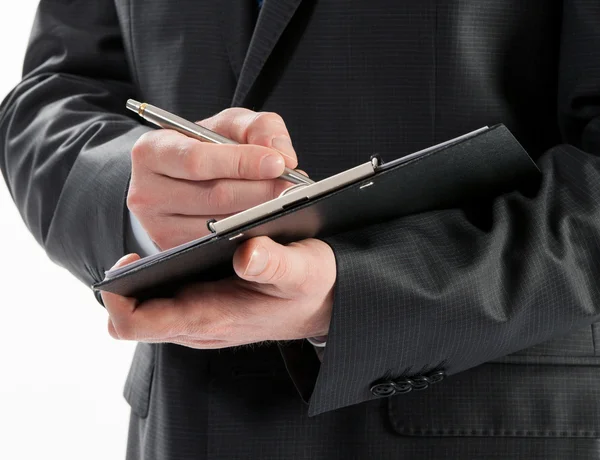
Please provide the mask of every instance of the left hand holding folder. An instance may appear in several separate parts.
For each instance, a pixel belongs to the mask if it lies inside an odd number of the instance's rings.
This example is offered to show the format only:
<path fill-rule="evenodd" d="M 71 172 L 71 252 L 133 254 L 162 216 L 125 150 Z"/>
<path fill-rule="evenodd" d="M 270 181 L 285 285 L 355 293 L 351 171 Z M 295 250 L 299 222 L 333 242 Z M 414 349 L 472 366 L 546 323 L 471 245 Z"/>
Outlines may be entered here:
<path fill-rule="evenodd" d="M 266 237 L 258 237 L 249 240 L 238 248 L 233 261 L 234 269 L 239 278 L 187 285 L 172 298 L 157 298 L 141 302 L 107 292 L 102 292 L 103 301 L 109 314 L 109 332 L 113 338 L 154 343 L 168 342 L 199 349 L 215 349 L 273 340 L 290 340 L 327 335 L 331 316 L 336 270 L 335 258 L 332 249 L 325 243 L 316 239 L 309 239 L 283 246 Z M 119 260 L 116 266 L 122 266 L 138 259 L 138 255 L 130 254 Z"/>

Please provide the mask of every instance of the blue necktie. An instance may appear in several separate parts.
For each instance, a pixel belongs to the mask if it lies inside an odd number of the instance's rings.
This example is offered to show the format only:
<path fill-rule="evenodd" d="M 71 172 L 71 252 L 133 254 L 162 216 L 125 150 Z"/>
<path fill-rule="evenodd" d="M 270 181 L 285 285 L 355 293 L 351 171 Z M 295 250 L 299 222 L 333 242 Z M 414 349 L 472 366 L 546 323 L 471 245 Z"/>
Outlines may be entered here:
<path fill-rule="evenodd" d="M 262 7 L 263 1 L 264 0 L 257 0 L 259 8 Z"/>

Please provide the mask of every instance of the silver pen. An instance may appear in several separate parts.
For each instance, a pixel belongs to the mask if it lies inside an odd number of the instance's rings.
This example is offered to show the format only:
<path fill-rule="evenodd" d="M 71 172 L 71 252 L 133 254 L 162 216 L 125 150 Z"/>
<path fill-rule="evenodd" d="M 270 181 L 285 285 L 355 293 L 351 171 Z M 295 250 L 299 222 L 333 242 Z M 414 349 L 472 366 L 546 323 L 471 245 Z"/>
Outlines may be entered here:
<path fill-rule="evenodd" d="M 217 144 L 238 144 L 238 143 L 221 135 L 190 121 L 152 105 L 129 99 L 126 105 L 127 109 L 131 110 L 146 120 L 162 128 L 175 130 L 189 137 L 205 142 Z M 304 175 L 292 169 L 286 167 L 280 178 L 295 184 L 314 184 L 315 182 Z"/>

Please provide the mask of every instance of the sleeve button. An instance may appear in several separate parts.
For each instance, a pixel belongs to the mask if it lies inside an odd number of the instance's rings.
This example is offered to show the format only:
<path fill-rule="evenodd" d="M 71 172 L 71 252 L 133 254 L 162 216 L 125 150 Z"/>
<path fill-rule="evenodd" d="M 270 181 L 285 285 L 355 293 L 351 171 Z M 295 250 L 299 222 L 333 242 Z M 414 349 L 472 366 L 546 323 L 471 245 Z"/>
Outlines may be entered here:
<path fill-rule="evenodd" d="M 446 377 L 446 375 L 444 371 L 437 371 L 432 373 L 427 376 L 428 379 L 431 384 L 440 382 L 441 381 Z"/>
<path fill-rule="evenodd" d="M 412 386 L 415 391 L 424 390 L 428 388 L 430 384 L 430 379 L 426 376 L 417 376 L 412 379 Z"/>
<path fill-rule="evenodd" d="M 380 397 L 387 397 L 396 394 L 396 390 L 393 384 L 385 382 L 387 383 L 380 383 L 373 385 L 370 389 L 371 393 L 375 396 Z"/>
<path fill-rule="evenodd" d="M 412 382 L 410 379 L 401 379 L 396 381 L 394 385 L 397 393 L 400 394 L 408 393 L 408 392 L 412 391 L 413 387 Z"/>

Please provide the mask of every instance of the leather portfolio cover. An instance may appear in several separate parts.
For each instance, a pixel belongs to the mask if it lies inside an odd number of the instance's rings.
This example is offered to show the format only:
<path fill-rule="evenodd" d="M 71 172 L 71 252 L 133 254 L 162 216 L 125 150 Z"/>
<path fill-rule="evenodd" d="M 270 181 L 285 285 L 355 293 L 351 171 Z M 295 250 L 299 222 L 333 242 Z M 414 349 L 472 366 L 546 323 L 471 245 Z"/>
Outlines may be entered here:
<path fill-rule="evenodd" d="M 106 278 L 92 287 L 97 290 L 108 291 L 130 297 L 145 298 L 169 296 L 185 283 L 214 280 L 233 275 L 232 260 L 236 247 L 249 238 L 265 235 L 282 244 L 313 237 L 324 237 L 419 212 L 460 206 L 470 201 L 490 198 L 514 190 L 537 174 L 541 176 L 536 166 L 527 153 L 504 125 L 498 125 L 461 140 L 448 143 L 402 162 L 383 163 L 372 176 L 344 186 L 311 200 L 297 203 L 269 216 L 231 231 L 202 238 L 198 242 L 160 257 L 139 263 L 132 269 Z"/>

